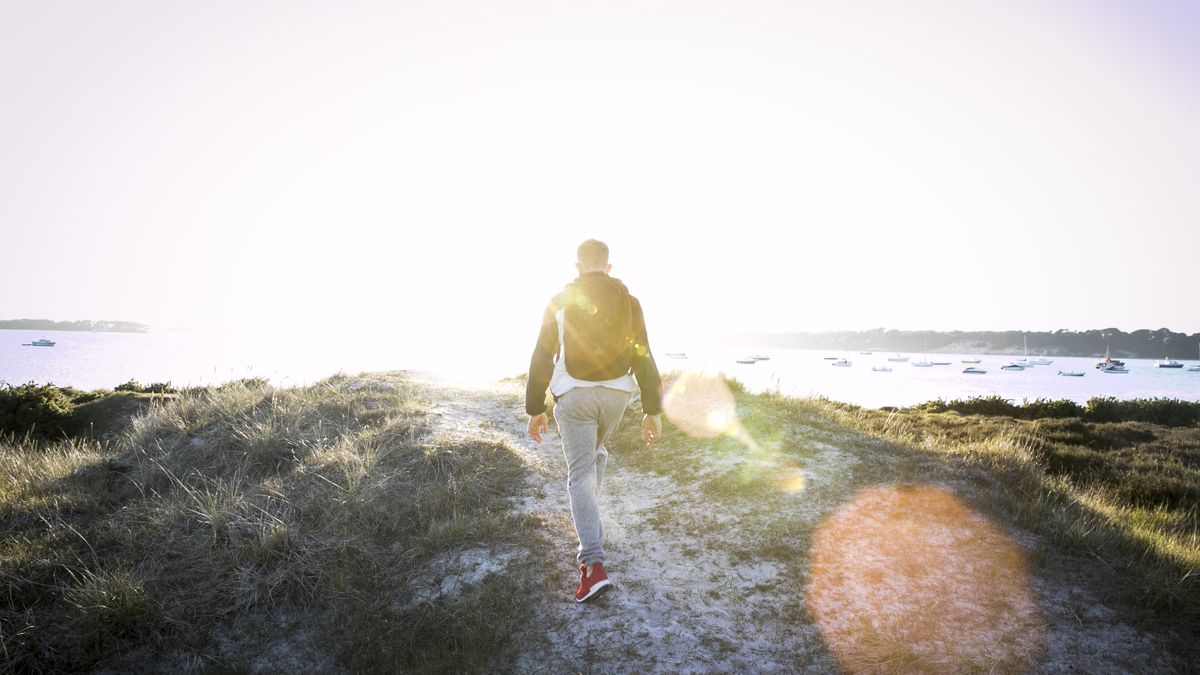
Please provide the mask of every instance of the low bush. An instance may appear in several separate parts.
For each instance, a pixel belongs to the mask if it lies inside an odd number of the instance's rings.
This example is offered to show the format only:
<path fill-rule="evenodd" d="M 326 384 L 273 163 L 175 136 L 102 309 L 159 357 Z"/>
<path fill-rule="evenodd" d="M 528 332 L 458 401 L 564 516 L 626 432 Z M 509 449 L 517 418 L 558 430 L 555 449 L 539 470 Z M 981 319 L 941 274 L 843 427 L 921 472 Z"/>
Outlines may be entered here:
<path fill-rule="evenodd" d="M 172 387 L 170 382 L 153 383 L 144 385 L 132 379 L 125 383 L 114 387 L 114 392 L 149 393 L 158 394 L 177 393 L 176 389 Z"/>
<path fill-rule="evenodd" d="M 38 385 L 31 382 L 20 386 L 0 385 L 0 433 L 44 439 L 61 437 L 69 423 L 73 409 L 74 389 L 56 387 L 52 384 Z"/>
<path fill-rule="evenodd" d="M 941 399 L 920 404 L 907 408 L 908 411 L 926 413 L 954 412 L 965 415 L 976 415 L 1022 419 L 1062 418 L 1079 417 L 1084 411 L 1083 407 L 1069 400 L 1059 400 L 1039 399 L 1018 404 L 999 396 L 994 395 L 985 397 L 974 397 L 969 399 L 946 401 Z"/>
<path fill-rule="evenodd" d="M 1085 418 L 1094 422 L 1112 422 L 1135 421 L 1174 427 L 1185 427 L 1194 426 L 1200 423 L 1200 403 L 1166 398 L 1120 400 L 1110 397 L 1097 397 L 1089 400 L 1086 409 Z"/>

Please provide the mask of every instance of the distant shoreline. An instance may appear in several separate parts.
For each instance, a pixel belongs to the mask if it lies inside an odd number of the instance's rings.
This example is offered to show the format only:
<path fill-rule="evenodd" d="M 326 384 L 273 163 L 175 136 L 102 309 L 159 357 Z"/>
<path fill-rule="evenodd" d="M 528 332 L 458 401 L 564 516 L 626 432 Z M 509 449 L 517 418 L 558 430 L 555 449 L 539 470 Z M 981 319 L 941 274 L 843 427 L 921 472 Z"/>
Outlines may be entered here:
<path fill-rule="evenodd" d="M 150 326 L 132 321 L 87 320 L 73 321 L 58 321 L 39 319 L 21 319 L 17 320 L 0 320 L 0 330 L 39 330 L 54 331 L 99 332 L 146 333 L 150 331 Z"/>
<path fill-rule="evenodd" d="M 1157 330 L 1137 330 L 1129 333 L 1113 328 L 1079 331 L 902 331 L 879 328 L 871 330 L 854 331 L 764 333 L 745 333 L 734 337 L 734 342 L 761 347 L 889 352 L 1018 355 L 1027 351 L 1030 356 L 1092 357 L 1103 356 L 1107 351 L 1113 358 L 1180 359 L 1194 361 L 1200 358 L 1200 333 L 1189 335 L 1162 328 Z"/>

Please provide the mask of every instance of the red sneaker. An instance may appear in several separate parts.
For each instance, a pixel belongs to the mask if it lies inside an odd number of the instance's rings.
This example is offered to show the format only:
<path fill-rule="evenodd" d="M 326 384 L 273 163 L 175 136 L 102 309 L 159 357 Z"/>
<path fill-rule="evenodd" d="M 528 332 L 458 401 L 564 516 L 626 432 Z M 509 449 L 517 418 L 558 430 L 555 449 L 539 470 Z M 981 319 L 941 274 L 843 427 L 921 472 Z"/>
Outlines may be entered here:
<path fill-rule="evenodd" d="M 575 601 L 581 603 L 597 595 L 609 587 L 611 583 L 607 576 L 602 563 L 593 563 L 591 576 L 587 576 L 587 565 L 580 565 L 580 583 L 575 592 Z"/>

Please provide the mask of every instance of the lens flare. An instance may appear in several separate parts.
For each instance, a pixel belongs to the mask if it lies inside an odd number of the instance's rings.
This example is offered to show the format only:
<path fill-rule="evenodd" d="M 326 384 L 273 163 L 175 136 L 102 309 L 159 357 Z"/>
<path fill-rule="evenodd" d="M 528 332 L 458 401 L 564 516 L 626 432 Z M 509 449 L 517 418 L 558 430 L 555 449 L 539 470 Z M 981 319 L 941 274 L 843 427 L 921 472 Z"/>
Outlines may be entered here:
<path fill-rule="evenodd" d="M 713 438 L 723 435 L 737 435 L 739 426 L 734 397 L 723 379 L 694 372 L 684 372 L 673 377 L 663 401 L 663 412 L 671 423 L 690 436 L 697 438 Z"/>
<path fill-rule="evenodd" d="M 1031 594 L 1023 552 L 1005 533 L 951 495 L 936 488 L 883 486 L 866 489 L 824 522 L 813 539 L 810 579 L 806 588 L 807 603 L 825 639 L 843 667 L 848 671 L 935 672 L 971 670 L 1020 671 L 1033 663 L 1042 647 L 1041 620 Z"/>
<path fill-rule="evenodd" d="M 803 491 L 807 485 L 807 478 L 805 472 L 800 468 L 796 466 L 782 466 L 776 474 L 775 480 L 776 486 L 783 492 L 795 494 Z"/>

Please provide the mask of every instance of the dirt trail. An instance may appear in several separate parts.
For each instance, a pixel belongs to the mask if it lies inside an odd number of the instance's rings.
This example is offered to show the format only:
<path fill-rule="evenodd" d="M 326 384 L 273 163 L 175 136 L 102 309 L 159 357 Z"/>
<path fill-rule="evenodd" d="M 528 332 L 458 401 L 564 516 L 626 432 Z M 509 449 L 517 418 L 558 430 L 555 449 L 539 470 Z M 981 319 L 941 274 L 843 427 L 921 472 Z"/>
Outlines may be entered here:
<path fill-rule="evenodd" d="M 1076 672 L 1171 671 L 1163 640 L 1132 627 L 1084 586 L 1050 563 L 1028 570 L 1021 561 L 1042 546 L 1035 534 L 992 523 L 946 495 L 977 488 L 948 479 L 916 493 L 870 488 L 931 471 L 883 452 L 879 443 L 843 432 L 806 428 L 784 428 L 768 450 L 735 454 L 707 452 L 709 443 L 699 439 L 684 471 L 641 471 L 629 455 L 644 449 L 612 451 L 602 505 L 613 590 L 582 606 L 573 601 L 575 541 L 564 483 L 565 465 L 556 433 L 539 445 L 526 438 L 522 388 L 511 382 L 480 389 L 441 388 L 430 414 L 436 434 L 490 437 L 516 448 L 530 464 L 526 497 L 513 507 L 547 522 L 549 593 L 535 599 L 537 620 L 516 638 L 518 672 L 828 672 L 840 670 L 910 670 Z M 979 553 L 995 539 L 1000 553 Z M 723 489 L 729 483 L 758 489 Z"/>

